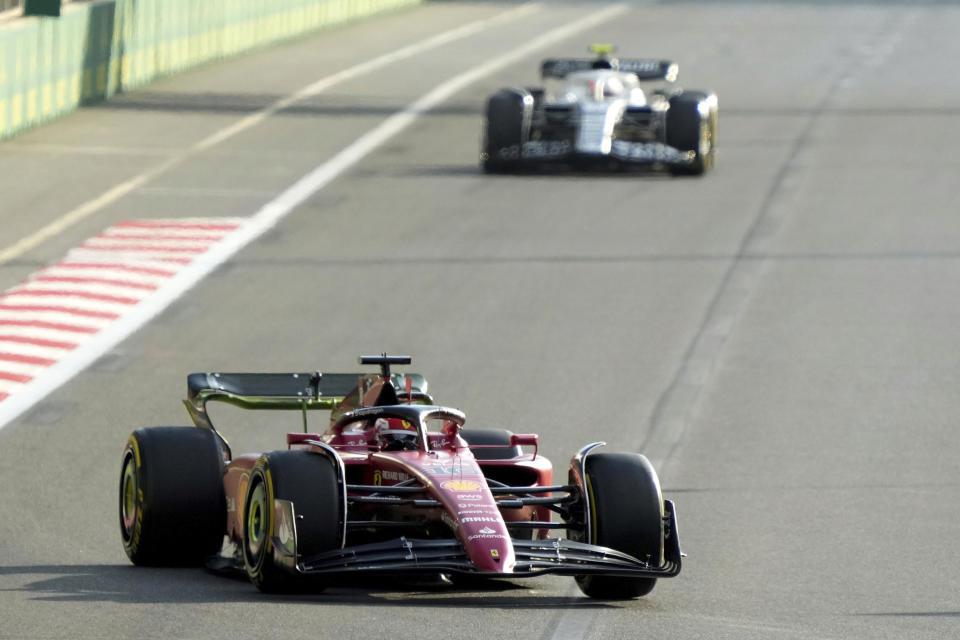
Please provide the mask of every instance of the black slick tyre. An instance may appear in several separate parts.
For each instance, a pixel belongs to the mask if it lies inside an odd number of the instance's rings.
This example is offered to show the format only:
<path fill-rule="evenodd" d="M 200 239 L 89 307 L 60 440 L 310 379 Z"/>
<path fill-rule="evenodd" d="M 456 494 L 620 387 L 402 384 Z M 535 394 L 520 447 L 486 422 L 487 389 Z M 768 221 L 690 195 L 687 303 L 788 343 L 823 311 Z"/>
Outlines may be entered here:
<path fill-rule="evenodd" d="M 664 546 L 663 501 L 658 478 L 652 466 L 643 455 L 632 453 L 603 453 L 591 453 L 586 459 L 586 488 L 592 508 L 590 543 L 611 548 L 628 554 L 657 566 L 663 563 Z M 592 598 L 615 600 L 631 599 L 651 593 L 657 579 L 598 575 L 576 575 L 576 582 L 583 593 Z"/>
<path fill-rule="evenodd" d="M 462 429 L 460 435 L 471 445 L 497 445 L 497 448 L 480 448 L 472 450 L 476 460 L 498 460 L 511 459 L 522 455 L 521 447 L 517 446 L 510 447 L 512 433 L 508 430 L 492 429 Z"/>
<path fill-rule="evenodd" d="M 242 546 L 245 570 L 252 583 L 261 591 L 271 593 L 284 593 L 308 588 L 316 592 L 324 587 L 322 581 L 310 580 L 277 562 L 274 554 L 273 541 L 277 527 L 273 505 L 275 499 L 293 502 L 296 519 L 297 554 L 303 558 L 340 547 L 340 498 L 336 472 L 330 460 L 321 454 L 308 451 L 271 451 L 263 455 L 254 466 L 247 489 L 243 514 L 244 531 Z"/>
<path fill-rule="evenodd" d="M 216 434 L 208 429 L 193 427 L 155 427 L 136 430 L 130 437 L 123 453 L 119 492 L 119 510 L 121 534 L 125 552 L 134 564 L 146 566 L 198 566 L 221 548 L 226 528 L 226 512 L 223 481 L 224 462 Z"/>
<path fill-rule="evenodd" d="M 505 173 L 513 171 L 519 167 L 521 156 L 521 149 L 525 136 L 525 114 L 524 95 L 518 91 L 504 89 L 491 96 L 487 103 L 481 160 L 482 169 L 488 173 Z"/>
<path fill-rule="evenodd" d="M 697 91 L 684 91 L 670 98 L 670 107 L 667 113 L 666 130 L 666 140 L 667 144 L 681 151 L 691 151 L 695 153 L 693 163 L 685 165 L 676 165 L 670 168 L 673 175 L 701 175 L 713 167 L 715 159 L 717 126 L 718 120 L 717 100 L 715 95 Z"/>

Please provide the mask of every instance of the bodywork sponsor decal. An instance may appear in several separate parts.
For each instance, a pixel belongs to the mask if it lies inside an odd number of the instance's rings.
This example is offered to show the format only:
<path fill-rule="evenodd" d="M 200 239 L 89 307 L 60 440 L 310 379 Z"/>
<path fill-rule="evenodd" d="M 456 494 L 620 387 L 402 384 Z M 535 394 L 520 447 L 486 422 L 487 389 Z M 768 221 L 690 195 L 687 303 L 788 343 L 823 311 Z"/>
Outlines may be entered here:
<path fill-rule="evenodd" d="M 463 475 L 463 470 L 461 465 L 445 465 L 441 464 L 439 465 L 435 465 L 423 468 L 428 474 L 435 475 L 447 474 L 450 475 Z M 476 474 L 468 474 L 471 475 L 478 475 Z"/>
<path fill-rule="evenodd" d="M 662 143 L 651 143 L 633 142 L 621 140 L 613 140 L 611 146 L 610 155 L 622 160 L 642 162 L 660 162 L 676 164 L 682 164 L 692 162 L 694 158 L 694 153 L 690 151 L 682 151 Z"/>
<path fill-rule="evenodd" d="M 529 141 L 519 145 L 512 145 L 501 148 L 497 151 L 497 156 L 503 160 L 559 158 L 570 154 L 572 149 L 571 142 L 567 140 L 542 140 L 540 141 Z"/>
<path fill-rule="evenodd" d="M 448 513 L 444 512 L 441 516 L 441 520 L 450 527 L 453 531 L 457 531 L 460 527 L 460 523 L 450 516 Z"/>
<path fill-rule="evenodd" d="M 497 517 L 491 516 L 468 516 L 460 518 L 463 523 L 474 522 L 480 522 L 499 523 L 501 519 Z"/>
<path fill-rule="evenodd" d="M 388 470 L 374 470 L 374 484 L 380 486 L 384 480 L 395 482 L 402 482 L 410 479 L 409 475 L 403 472 Z"/>
<path fill-rule="evenodd" d="M 459 492 L 479 491 L 481 487 L 479 482 L 468 480 L 452 480 L 441 483 L 441 487 L 450 491 Z M 480 495 L 478 493 L 476 498 L 468 498 L 465 496 L 459 496 L 464 499 L 479 499 Z"/>
<path fill-rule="evenodd" d="M 481 539 L 485 540 L 502 539 L 507 539 L 508 536 L 499 533 L 495 530 L 489 527 L 485 526 L 474 534 L 467 536 L 467 542 Z"/>

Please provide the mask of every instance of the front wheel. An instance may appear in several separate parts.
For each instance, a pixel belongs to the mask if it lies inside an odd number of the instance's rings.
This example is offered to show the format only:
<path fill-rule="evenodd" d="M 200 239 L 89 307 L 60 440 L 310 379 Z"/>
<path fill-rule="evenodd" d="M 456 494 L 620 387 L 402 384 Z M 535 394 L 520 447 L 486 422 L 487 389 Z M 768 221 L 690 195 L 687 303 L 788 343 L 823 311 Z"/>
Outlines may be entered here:
<path fill-rule="evenodd" d="M 295 450 L 270 452 L 261 456 L 253 468 L 245 500 L 242 548 L 246 572 L 252 583 L 261 591 L 275 593 L 290 592 L 309 586 L 315 591 L 323 587 L 320 581 L 307 582 L 292 566 L 282 566 L 275 555 L 274 538 L 279 535 L 281 539 L 291 534 L 276 522 L 275 500 L 292 501 L 295 518 L 296 556 L 306 557 L 340 547 L 340 501 L 337 474 L 330 460 L 321 454 L 308 451 Z"/>
<path fill-rule="evenodd" d="M 530 137 L 531 116 L 537 100 L 542 98 L 542 90 L 526 90 L 504 89 L 491 96 L 486 108 L 481 158 L 481 166 L 486 173 L 507 173 L 518 169 L 522 159 L 522 145 Z"/>
<path fill-rule="evenodd" d="M 664 506 L 659 482 L 655 470 L 644 456 L 634 453 L 603 453 L 588 454 L 585 466 L 585 487 L 591 506 L 588 516 L 591 527 L 589 543 L 607 547 L 623 552 L 657 567 L 663 565 L 664 549 Z M 651 593 L 657 578 L 639 578 L 597 575 L 576 576 L 576 582 L 583 593 L 592 598 L 615 600 L 631 599 Z"/>
<path fill-rule="evenodd" d="M 673 175 L 701 175 L 713 167 L 715 160 L 718 117 L 718 106 L 716 94 L 697 91 L 684 91 L 670 98 L 670 107 L 667 113 L 666 132 L 667 144 L 681 151 L 690 151 L 694 153 L 693 161 L 689 164 L 671 166 Z"/>

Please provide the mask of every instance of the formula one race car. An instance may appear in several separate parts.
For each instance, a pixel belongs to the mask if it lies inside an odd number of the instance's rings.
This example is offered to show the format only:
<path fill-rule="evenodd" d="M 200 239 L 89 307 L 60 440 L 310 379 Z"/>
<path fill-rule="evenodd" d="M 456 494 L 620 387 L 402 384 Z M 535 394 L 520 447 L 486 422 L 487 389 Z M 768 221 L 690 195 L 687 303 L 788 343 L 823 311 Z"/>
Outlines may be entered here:
<path fill-rule="evenodd" d="M 420 374 L 391 374 L 390 365 L 409 364 L 409 356 L 361 356 L 360 363 L 381 366 L 380 374 L 341 374 L 197 373 L 189 375 L 186 405 L 196 427 L 156 427 L 137 430 L 130 437 L 122 457 L 119 512 L 123 547 L 134 564 L 153 566 L 231 563 L 265 593 L 321 588 L 349 575 L 442 575 L 454 582 L 459 578 L 516 578 L 551 573 L 573 575 L 586 596 L 608 599 L 627 599 L 649 594 L 658 578 L 678 575 L 681 563 L 674 504 L 662 498 L 657 474 L 643 455 L 595 452 L 602 442 L 585 445 L 570 461 L 568 484 L 553 485 L 551 463 L 538 453 L 538 436 L 501 430 L 463 429 L 465 415 L 455 409 L 435 405 Z M 287 434 L 287 449 L 233 457 L 230 446 L 211 424 L 206 405 L 212 399 L 251 409 L 289 409 L 303 411 L 305 432 Z M 323 434 L 306 432 L 307 410 L 331 410 L 331 427 Z M 566 530 L 566 537 L 549 537 L 554 530 Z"/>
<path fill-rule="evenodd" d="M 700 175 L 713 166 L 715 157 L 718 114 L 717 96 L 710 92 L 682 90 L 671 85 L 677 78 L 678 66 L 670 61 L 653 59 L 618 59 L 610 57 L 612 46 L 594 45 L 590 50 L 599 56 L 594 59 L 547 59 L 541 65 L 544 88 L 507 88 L 499 91 L 488 100 L 481 154 L 482 168 L 489 173 L 503 173 L 561 163 L 583 168 L 645 166 L 668 169 L 674 174 Z M 660 83 L 651 89 L 641 88 L 641 81 Z"/>

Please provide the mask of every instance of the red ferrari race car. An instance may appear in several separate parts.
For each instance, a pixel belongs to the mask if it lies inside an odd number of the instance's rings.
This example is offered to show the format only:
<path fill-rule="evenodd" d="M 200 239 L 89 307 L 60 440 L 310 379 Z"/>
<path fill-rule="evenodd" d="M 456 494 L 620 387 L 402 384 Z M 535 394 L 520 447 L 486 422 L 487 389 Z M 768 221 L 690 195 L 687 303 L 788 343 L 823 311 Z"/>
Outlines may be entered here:
<path fill-rule="evenodd" d="M 681 559 L 674 504 L 663 498 L 657 474 L 642 454 L 597 452 L 602 441 L 582 447 L 570 461 L 567 484 L 554 484 L 551 463 L 538 452 L 538 436 L 501 430 L 465 429 L 463 412 L 434 404 L 422 375 L 391 373 L 391 365 L 410 364 L 409 356 L 361 356 L 360 364 L 380 366 L 380 373 L 190 373 L 186 406 L 196 427 L 149 427 L 133 432 L 123 452 L 119 496 L 120 527 L 124 549 L 134 564 L 147 566 L 232 565 L 245 572 L 260 591 L 277 592 L 322 588 L 348 576 L 432 574 L 457 578 L 519 578 L 551 573 L 572 575 L 585 595 L 605 599 L 629 599 L 650 593 L 657 579 L 679 574 Z M 287 449 L 237 456 L 211 422 L 206 405 L 212 399 L 251 409 L 302 410 L 305 432 L 287 434 Z M 331 410 L 330 428 L 323 434 L 307 431 L 307 411 Z"/>

